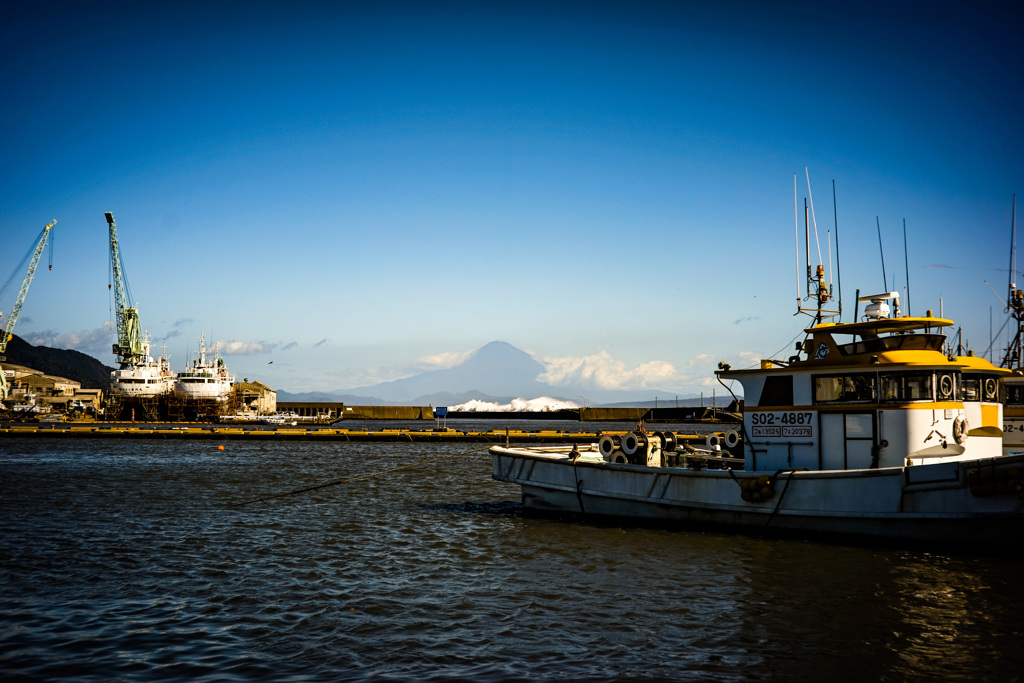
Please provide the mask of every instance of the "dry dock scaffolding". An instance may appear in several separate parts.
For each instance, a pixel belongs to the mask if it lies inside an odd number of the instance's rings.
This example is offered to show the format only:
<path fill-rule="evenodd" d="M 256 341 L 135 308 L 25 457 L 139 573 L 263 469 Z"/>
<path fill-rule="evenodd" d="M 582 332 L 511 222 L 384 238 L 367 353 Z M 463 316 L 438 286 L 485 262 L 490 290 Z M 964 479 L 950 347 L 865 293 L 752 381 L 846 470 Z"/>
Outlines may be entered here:
<path fill-rule="evenodd" d="M 166 416 L 166 411 L 163 405 L 164 401 L 163 397 L 141 398 L 112 395 L 107 398 L 105 408 L 105 413 L 117 420 L 123 420 L 151 422 L 157 421 Z"/>

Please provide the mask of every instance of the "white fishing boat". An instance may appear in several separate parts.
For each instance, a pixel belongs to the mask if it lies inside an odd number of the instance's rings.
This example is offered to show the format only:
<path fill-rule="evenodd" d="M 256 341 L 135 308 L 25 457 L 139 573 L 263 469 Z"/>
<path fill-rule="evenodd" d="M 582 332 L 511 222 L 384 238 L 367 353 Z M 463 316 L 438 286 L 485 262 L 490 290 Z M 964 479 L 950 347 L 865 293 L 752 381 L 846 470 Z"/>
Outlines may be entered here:
<path fill-rule="evenodd" d="M 223 423 L 238 424 L 256 424 L 263 421 L 265 417 L 253 411 L 238 411 L 240 412 L 220 416 L 219 421 Z"/>
<path fill-rule="evenodd" d="M 289 411 L 280 411 L 266 417 L 264 421 L 266 424 L 282 426 L 286 425 L 295 426 L 299 422 L 299 417 L 296 413 Z"/>
<path fill-rule="evenodd" d="M 1012 545 L 1024 527 L 1024 499 L 1021 494 L 1024 454 L 1002 455 L 1001 407 L 988 382 L 1004 372 L 978 357 L 951 357 L 944 353 L 942 329 L 953 321 L 934 317 L 901 317 L 889 314 L 887 302 L 896 294 L 873 295 L 865 320 L 846 324 L 817 322 L 789 360 L 762 360 L 759 368 L 738 370 L 720 363 L 719 380 L 736 380 L 743 386 L 742 459 L 686 456 L 679 451 L 675 434 L 640 430 L 620 436 L 605 436 L 588 447 L 528 448 L 492 447 L 493 479 L 521 485 L 524 509 L 713 525 L 754 530 L 767 529 L 905 540 Z"/>
<path fill-rule="evenodd" d="M 211 358 L 207 358 L 204 332 L 199 338 L 199 349 L 190 363 L 183 372 L 178 373 L 173 389 L 175 398 L 187 401 L 213 401 L 219 403 L 226 402 L 230 396 L 235 378 L 229 374 L 223 359 L 216 357 L 217 349 L 215 344 Z"/>

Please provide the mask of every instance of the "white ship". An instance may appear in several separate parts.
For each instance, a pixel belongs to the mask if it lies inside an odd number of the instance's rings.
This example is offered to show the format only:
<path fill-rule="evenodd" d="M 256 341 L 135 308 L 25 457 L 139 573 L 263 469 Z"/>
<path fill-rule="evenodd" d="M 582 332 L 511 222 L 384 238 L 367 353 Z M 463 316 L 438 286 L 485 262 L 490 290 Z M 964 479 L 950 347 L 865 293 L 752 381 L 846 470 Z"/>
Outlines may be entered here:
<path fill-rule="evenodd" d="M 151 399 L 169 395 L 172 391 L 175 379 L 165 351 L 157 361 L 150 354 L 150 339 L 147 331 L 141 343 L 142 355 L 125 358 L 120 367 L 112 372 L 110 390 L 112 395 L 124 399 Z"/>
<path fill-rule="evenodd" d="M 178 373 L 173 389 L 174 397 L 190 401 L 207 401 L 226 402 L 230 395 L 235 378 L 230 375 L 223 360 L 216 357 L 217 348 L 214 346 L 212 358 L 208 359 L 206 354 L 205 335 L 201 334 L 199 341 L 199 351 L 185 371 Z"/>

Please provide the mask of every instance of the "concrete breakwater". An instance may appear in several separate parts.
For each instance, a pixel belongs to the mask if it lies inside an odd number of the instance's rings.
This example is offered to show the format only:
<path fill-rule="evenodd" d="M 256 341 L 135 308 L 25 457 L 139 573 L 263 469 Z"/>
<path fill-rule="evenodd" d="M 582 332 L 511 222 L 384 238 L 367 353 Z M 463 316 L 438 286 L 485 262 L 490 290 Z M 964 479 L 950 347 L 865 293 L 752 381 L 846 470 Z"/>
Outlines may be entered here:
<path fill-rule="evenodd" d="M 533 412 L 515 411 L 456 411 L 445 408 L 447 417 L 453 419 L 495 419 L 566 420 L 584 422 L 630 421 L 720 423 L 734 423 L 739 421 L 738 409 L 734 404 L 727 407 L 684 406 L 680 407 L 590 407 Z M 293 412 L 301 417 L 329 416 L 332 420 L 434 420 L 436 408 L 431 406 L 397 406 L 347 405 L 342 403 L 290 402 L 278 401 L 277 410 Z"/>
<path fill-rule="evenodd" d="M 228 441 L 297 440 L 306 441 L 413 442 L 425 443 L 434 442 L 533 443 L 592 443 L 597 441 L 603 433 L 624 433 L 624 430 L 589 431 L 492 429 L 485 431 L 447 429 L 409 429 L 403 428 L 374 430 L 308 426 L 270 428 L 264 427 L 237 427 L 213 425 L 197 425 L 181 426 L 169 425 L 72 423 L 64 424 L 15 423 L 0 426 L 0 437 L 76 439 L 200 439 Z M 703 447 L 707 434 L 677 434 L 677 440 Z"/>

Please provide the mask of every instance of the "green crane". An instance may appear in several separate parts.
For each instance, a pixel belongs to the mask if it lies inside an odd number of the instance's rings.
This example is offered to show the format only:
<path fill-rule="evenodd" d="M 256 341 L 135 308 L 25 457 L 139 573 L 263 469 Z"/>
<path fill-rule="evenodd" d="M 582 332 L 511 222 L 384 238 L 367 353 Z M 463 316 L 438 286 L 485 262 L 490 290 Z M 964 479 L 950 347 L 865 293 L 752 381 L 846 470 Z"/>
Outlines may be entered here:
<path fill-rule="evenodd" d="M 44 227 L 39 237 L 25 277 L 18 295 L 11 312 L 6 322 L 0 342 L 0 361 L 6 361 L 5 353 L 7 344 L 13 336 L 13 330 L 20 313 L 22 306 L 30 285 L 34 277 L 35 271 L 44 248 L 50 231 L 58 221 L 54 220 Z M 6 400 L 9 395 L 9 387 L 4 374 L 0 370 L 0 400 Z"/>
<path fill-rule="evenodd" d="M 124 267 L 119 248 L 116 227 L 112 212 L 104 212 L 109 228 L 110 253 L 117 325 L 118 341 L 113 346 L 112 351 L 118 358 L 121 369 L 133 366 L 146 360 L 146 350 L 143 344 L 138 311 L 131 299 L 124 273 Z"/>

